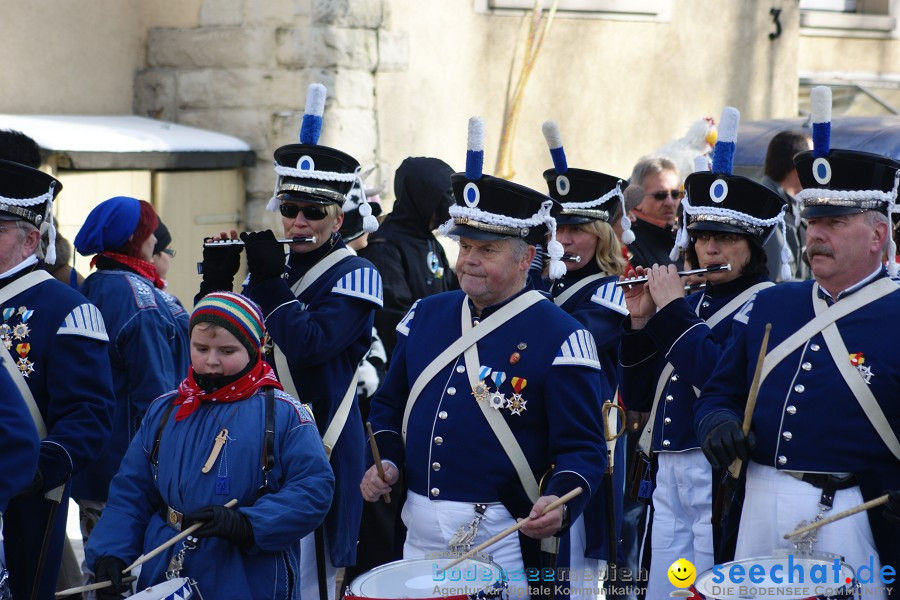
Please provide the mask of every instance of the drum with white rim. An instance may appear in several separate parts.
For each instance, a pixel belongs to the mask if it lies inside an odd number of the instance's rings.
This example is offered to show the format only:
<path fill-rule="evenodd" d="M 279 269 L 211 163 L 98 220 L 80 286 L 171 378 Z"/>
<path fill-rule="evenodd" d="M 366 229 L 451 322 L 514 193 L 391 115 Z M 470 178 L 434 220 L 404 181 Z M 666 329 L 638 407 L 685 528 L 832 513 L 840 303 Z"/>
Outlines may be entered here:
<path fill-rule="evenodd" d="M 810 555 L 797 554 L 793 555 L 781 554 L 773 556 L 750 558 L 724 563 L 698 575 L 692 587 L 707 600 L 744 600 L 757 597 L 769 600 L 805 600 L 809 599 L 840 600 L 856 598 L 858 587 L 855 570 L 837 555 L 826 553 L 818 553 Z M 739 581 L 732 580 L 731 573 L 739 573 Z M 835 569 L 835 560 L 840 567 Z M 810 576 L 817 574 L 821 577 Z"/>
<path fill-rule="evenodd" d="M 468 558 L 445 572 L 444 568 L 456 559 L 452 558 L 422 558 L 401 560 L 385 564 L 358 576 L 347 586 L 345 597 L 368 598 L 383 600 L 415 599 L 420 600 L 438 598 L 445 600 L 504 598 L 508 584 L 505 573 L 496 563 Z"/>
<path fill-rule="evenodd" d="M 194 594 L 194 590 L 189 579 L 181 577 L 169 580 L 146 589 L 129 597 L 133 600 L 189 600 Z"/>

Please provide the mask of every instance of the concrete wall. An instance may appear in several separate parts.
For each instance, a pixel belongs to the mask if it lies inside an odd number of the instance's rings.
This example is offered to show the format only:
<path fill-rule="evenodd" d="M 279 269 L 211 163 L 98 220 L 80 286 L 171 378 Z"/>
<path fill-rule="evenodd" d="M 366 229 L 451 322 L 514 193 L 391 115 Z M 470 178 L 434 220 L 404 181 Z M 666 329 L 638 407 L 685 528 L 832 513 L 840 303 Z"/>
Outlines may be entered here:
<path fill-rule="evenodd" d="M 798 19 L 796 2 L 783 3 L 783 36 L 770 42 L 769 3 L 751 0 L 710 2 L 672 0 L 671 23 L 608 20 L 557 15 L 526 89 L 513 151 L 514 181 L 543 188 L 541 172 L 551 164 L 539 127 L 544 120 L 553 119 L 560 125 L 570 165 L 600 170 L 627 177 L 635 160 L 671 139 L 681 137 L 695 120 L 706 115 L 718 119 L 724 105 L 735 105 L 745 119 L 794 116 L 797 107 L 796 66 Z M 493 174 L 501 127 L 506 84 L 515 51 L 523 48 L 523 17 L 473 13 L 470 2 L 423 3 L 418 0 L 394 0 L 383 35 L 406 40 L 406 61 L 376 74 L 381 158 L 392 171 L 406 155 L 436 155 L 461 171 L 464 166 L 467 117 L 481 114 L 486 120 L 485 171 Z"/>
<path fill-rule="evenodd" d="M 137 8 L 141 0 L 4 0 L 2 18 L 0 22 L 0 53 L 4 58 L 4 66 L 0 73 L 0 113 L 130 114 L 132 110 L 134 72 L 142 57 L 140 16 Z"/>

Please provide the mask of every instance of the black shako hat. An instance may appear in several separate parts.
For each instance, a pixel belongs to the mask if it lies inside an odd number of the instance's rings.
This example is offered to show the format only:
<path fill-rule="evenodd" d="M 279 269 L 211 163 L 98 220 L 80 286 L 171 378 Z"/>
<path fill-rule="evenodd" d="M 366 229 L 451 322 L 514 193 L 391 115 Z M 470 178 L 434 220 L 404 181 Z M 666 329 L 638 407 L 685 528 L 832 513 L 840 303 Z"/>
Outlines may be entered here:
<path fill-rule="evenodd" d="M 42 171 L 12 161 L 0 160 L 0 220 L 21 220 L 26 221 L 39 228 L 46 218 L 54 199 L 62 189 L 62 184 L 52 176 Z"/>
<path fill-rule="evenodd" d="M 346 196 L 359 180 L 359 161 L 339 150 L 317 144 L 321 131 L 326 92 L 322 84 L 311 84 L 309 88 L 300 133 L 300 143 L 281 146 L 274 153 L 277 180 L 274 193 L 266 208 L 271 211 L 277 211 L 280 204 L 285 201 L 296 201 L 343 206 Z"/>
<path fill-rule="evenodd" d="M 568 167 L 560 132 L 556 122 L 547 121 L 542 124 L 542 131 L 549 148 L 554 167 L 543 172 L 543 177 L 548 186 L 549 195 L 560 203 L 562 208 L 557 218 L 557 225 L 571 225 L 600 220 L 610 223 L 616 211 L 617 204 L 621 204 L 624 217 L 624 190 L 629 184 L 621 178 L 596 171 Z M 629 221 L 625 231 L 631 230 Z"/>
<path fill-rule="evenodd" d="M 440 229 L 442 234 L 453 237 L 467 237 L 480 240 L 515 238 L 521 239 L 530 244 L 540 244 L 549 233 L 548 253 L 550 257 L 550 277 L 555 279 L 565 274 L 565 267 L 560 260 L 563 254 L 562 246 L 556 240 L 556 217 L 561 209 L 560 204 L 546 195 L 527 187 L 482 173 L 484 126 L 481 117 L 472 117 L 468 125 L 468 145 L 465 172 L 451 175 L 451 185 L 456 202 L 449 209 L 450 218 Z"/>
<path fill-rule="evenodd" d="M 831 111 L 832 105 L 831 90 L 826 86 L 817 86 L 811 90 L 811 111 L 813 150 L 797 154 L 793 159 L 803 190 L 796 195 L 803 205 L 801 216 L 805 218 L 835 216 L 859 213 L 869 210 L 876 210 L 886 215 L 890 214 L 896 202 L 900 177 L 900 162 L 884 156 L 863 152 L 830 148 Z"/>

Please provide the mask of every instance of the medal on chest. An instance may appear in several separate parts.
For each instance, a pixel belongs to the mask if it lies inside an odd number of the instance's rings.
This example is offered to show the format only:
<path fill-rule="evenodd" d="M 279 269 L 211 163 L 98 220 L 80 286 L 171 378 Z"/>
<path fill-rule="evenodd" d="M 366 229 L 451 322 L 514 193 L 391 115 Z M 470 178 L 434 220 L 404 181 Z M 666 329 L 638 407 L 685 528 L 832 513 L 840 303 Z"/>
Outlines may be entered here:
<path fill-rule="evenodd" d="M 507 402 L 507 407 L 512 415 L 520 416 L 526 409 L 527 400 L 523 399 L 522 392 L 527 384 L 526 378 L 512 377 L 510 381 L 514 391 L 514 393 Z"/>
<path fill-rule="evenodd" d="M 874 375 L 870 366 L 865 364 L 865 358 L 863 352 L 856 352 L 849 355 L 850 364 L 856 368 L 862 376 L 865 383 L 870 385 L 871 379 Z"/>

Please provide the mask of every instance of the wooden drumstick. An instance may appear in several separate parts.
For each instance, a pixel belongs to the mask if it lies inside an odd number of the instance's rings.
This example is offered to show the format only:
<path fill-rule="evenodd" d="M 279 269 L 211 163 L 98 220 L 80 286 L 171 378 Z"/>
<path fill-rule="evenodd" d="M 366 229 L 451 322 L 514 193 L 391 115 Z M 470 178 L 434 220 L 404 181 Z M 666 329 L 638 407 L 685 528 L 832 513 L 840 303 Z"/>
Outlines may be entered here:
<path fill-rule="evenodd" d="M 203 526 L 206 522 L 199 522 L 192 525 L 175 536 L 148 553 L 140 556 L 134 563 L 123 570 L 122 573 L 124 574 L 129 572 L 136 567 L 146 562 L 166 549 L 187 537 Z M 224 505 L 227 509 L 233 507 L 238 503 L 237 499 L 232 499 Z"/>
<path fill-rule="evenodd" d="M 377 445 L 372 428 L 371 423 L 366 421 L 366 427 L 369 438 L 370 445 L 379 478 L 386 483 L 386 478 Z M 387 505 L 391 503 L 389 492 L 385 492 L 382 497 Z"/>
<path fill-rule="evenodd" d="M 889 499 L 889 494 L 884 495 L 818 521 L 806 525 L 784 535 L 783 538 L 787 540 L 836 521 L 853 515 L 882 505 L 888 503 Z"/>
<path fill-rule="evenodd" d="M 107 581 L 103 581 L 101 582 L 95 583 L 59 591 L 55 593 L 55 597 L 60 597 L 78 593 L 106 588 L 111 586 L 113 582 Z M 122 578 L 122 583 L 129 583 L 134 581 L 138 578 L 135 576 L 127 576 Z"/>
<path fill-rule="evenodd" d="M 771 323 L 767 323 L 765 329 L 759 352 L 754 374 L 745 407 L 744 417 L 742 427 L 742 432 L 745 438 L 749 435 L 751 425 L 760 386 L 762 370 L 767 350 L 768 341 L 772 326 Z M 733 479 L 738 479 L 740 474 L 742 461 L 738 456 L 727 469 Z"/>
<path fill-rule="evenodd" d="M 440 570 L 444 572 L 483 550 L 511 534 L 517 531 L 522 527 L 533 520 L 530 516 L 525 518 L 492 537 L 461 556 Z M 583 492 L 582 487 L 577 487 L 568 493 L 547 505 L 544 509 L 541 515 L 542 516 L 559 507 Z"/>

